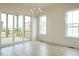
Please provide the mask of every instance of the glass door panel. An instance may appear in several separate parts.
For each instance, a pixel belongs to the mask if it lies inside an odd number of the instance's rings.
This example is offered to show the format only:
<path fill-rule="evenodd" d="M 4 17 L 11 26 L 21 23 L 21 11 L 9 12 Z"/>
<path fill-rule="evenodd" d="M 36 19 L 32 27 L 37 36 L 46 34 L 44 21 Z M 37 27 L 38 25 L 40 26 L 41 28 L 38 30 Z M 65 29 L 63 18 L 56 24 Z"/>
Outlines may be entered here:
<path fill-rule="evenodd" d="M 2 22 L 1 28 L 2 26 L 1 31 L 1 44 L 4 45 L 12 44 L 13 40 L 13 15 L 9 14 L 2 13 L 1 16 L 1 24 Z"/>
<path fill-rule="evenodd" d="M 31 36 L 31 20 L 30 16 L 25 16 L 25 33 L 24 40 L 30 40 Z"/>
<path fill-rule="evenodd" d="M 15 22 L 14 20 L 15 26 L 14 24 L 15 32 L 15 39 L 14 37 L 15 42 L 19 42 L 23 41 L 24 30 L 23 27 L 23 16 L 21 15 L 19 15 L 17 19 L 15 15 Z"/>
<path fill-rule="evenodd" d="M 13 15 L 12 14 L 8 14 L 8 26 L 7 31 L 8 39 L 8 43 L 13 43 Z"/>
<path fill-rule="evenodd" d="M 14 19 L 14 43 L 18 41 L 18 36 L 17 38 L 18 34 L 18 18 L 15 14 Z"/>
<path fill-rule="evenodd" d="M 5 13 L 1 13 L 1 44 L 5 44 L 7 39 L 6 34 L 6 14 Z"/>

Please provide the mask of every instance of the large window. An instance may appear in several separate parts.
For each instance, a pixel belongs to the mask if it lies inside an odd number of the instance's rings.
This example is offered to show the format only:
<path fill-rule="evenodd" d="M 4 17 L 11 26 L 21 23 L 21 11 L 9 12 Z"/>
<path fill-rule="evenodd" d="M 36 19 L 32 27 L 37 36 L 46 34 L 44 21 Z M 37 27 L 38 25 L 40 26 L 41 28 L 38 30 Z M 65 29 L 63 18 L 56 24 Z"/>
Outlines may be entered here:
<path fill-rule="evenodd" d="M 69 37 L 79 38 L 79 10 L 75 10 L 67 12 L 66 17 L 66 36 Z"/>
<path fill-rule="evenodd" d="M 42 16 L 40 16 L 40 34 L 45 35 L 46 35 L 46 16 L 44 15 Z"/>

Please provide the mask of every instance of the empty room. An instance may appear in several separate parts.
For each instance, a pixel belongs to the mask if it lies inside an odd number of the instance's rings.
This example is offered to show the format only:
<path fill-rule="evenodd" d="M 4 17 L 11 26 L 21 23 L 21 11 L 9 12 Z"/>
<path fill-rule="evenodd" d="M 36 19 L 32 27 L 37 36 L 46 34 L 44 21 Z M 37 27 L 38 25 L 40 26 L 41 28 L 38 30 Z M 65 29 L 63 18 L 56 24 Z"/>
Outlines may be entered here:
<path fill-rule="evenodd" d="M 79 56 L 79 3 L 0 3 L 0 56 Z"/>

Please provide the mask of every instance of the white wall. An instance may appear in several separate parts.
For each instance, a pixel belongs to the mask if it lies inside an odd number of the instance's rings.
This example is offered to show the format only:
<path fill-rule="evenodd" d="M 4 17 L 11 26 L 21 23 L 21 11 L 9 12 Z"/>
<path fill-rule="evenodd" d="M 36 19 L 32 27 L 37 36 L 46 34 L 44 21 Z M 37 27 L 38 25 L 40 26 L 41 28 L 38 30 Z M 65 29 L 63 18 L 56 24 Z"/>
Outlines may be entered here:
<path fill-rule="evenodd" d="M 46 9 L 48 10 L 43 11 L 41 15 L 47 15 L 47 35 L 46 36 L 42 36 L 40 37 L 41 39 L 40 40 L 53 43 L 59 44 L 67 46 L 71 46 L 74 47 L 79 48 L 79 39 L 70 39 L 65 37 L 65 22 L 64 24 L 65 18 L 65 13 L 69 10 L 70 10 L 74 9 L 79 8 L 79 4 L 53 4 Z"/>

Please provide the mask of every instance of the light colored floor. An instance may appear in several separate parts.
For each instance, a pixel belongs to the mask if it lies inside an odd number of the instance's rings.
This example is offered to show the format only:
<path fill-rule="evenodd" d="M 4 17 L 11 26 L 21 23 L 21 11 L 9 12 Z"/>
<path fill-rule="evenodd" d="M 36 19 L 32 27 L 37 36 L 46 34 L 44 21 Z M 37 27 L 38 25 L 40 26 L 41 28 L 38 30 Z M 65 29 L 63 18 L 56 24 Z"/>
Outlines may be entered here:
<path fill-rule="evenodd" d="M 29 41 L 22 43 L 14 45 L 15 46 L 11 46 L 3 48 L 0 49 L 0 55 L 7 56 L 64 56 L 62 55 L 67 56 L 79 56 L 79 50 L 78 49 L 74 49 L 61 46 L 59 46 L 47 43 L 38 41 Z"/>
<path fill-rule="evenodd" d="M 3 45 L 13 43 L 13 37 L 6 37 L 8 38 L 4 37 L 6 38 L 1 38 L 1 44 Z M 17 43 L 15 42 L 20 42 L 24 40 L 24 41 L 29 40 L 30 40 L 30 38 L 26 38 L 18 37 L 14 37 L 14 42 Z"/>

